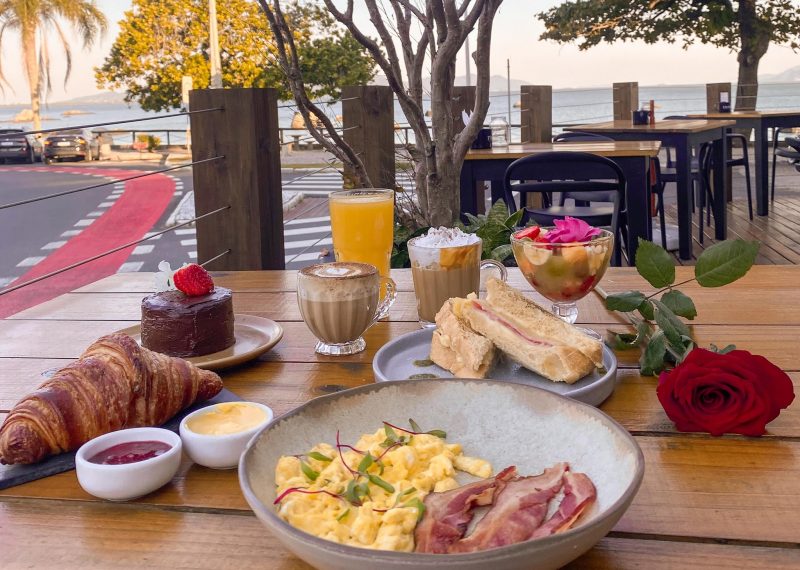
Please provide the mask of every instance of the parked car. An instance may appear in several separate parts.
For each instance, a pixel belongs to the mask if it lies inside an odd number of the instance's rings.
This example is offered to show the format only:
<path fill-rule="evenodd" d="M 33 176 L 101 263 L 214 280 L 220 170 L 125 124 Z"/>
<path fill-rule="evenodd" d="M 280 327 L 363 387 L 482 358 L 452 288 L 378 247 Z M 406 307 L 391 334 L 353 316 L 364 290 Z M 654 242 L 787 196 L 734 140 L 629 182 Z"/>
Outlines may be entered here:
<path fill-rule="evenodd" d="M 0 128 L 0 163 L 4 163 L 11 160 L 21 161 L 32 163 L 38 160 L 42 160 L 43 152 L 43 146 L 39 139 L 32 135 L 26 133 L 24 129 L 18 128 Z"/>
<path fill-rule="evenodd" d="M 71 130 L 60 131 L 47 137 L 44 142 L 44 162 L 47 163 L 67 158 L 87 160 L 99 160 L 100 154 L 100 143 L 97 136 L 87 129 L 69 129 Z"/>

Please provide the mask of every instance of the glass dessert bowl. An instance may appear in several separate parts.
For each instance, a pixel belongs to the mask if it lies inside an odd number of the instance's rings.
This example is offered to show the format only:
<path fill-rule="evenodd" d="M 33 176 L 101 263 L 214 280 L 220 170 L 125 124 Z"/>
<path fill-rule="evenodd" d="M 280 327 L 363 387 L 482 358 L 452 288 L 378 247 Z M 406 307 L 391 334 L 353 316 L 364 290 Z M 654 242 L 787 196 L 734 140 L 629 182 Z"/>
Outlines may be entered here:
<path fill-rule="evenodd" d="M 553 303 L 552 310 L 555 315 L 572 324 L 577 320 L 578 311 L 576 301 L 584 297 L 591 292 L 604 275 L 609 265 L 614 245 L 614 235 L 609 231 L 585 225 L 591 232 L 561 233 L 561 239 L 577 236 L 584 238 L 576 241 L 547 241 L 549 233 L 559 233 L 560 228 L 531 227 L 511 235 L 511 243 L 515 259 L 523 275 L 535 290 Z"/>

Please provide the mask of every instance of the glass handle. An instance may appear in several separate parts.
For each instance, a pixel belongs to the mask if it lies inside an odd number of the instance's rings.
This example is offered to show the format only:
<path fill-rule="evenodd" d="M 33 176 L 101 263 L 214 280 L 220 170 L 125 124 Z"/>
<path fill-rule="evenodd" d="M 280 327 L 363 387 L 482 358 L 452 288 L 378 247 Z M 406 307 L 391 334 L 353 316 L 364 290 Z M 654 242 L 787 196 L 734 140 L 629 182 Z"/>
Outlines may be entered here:
<path fill-rule="evenodd" d="M 492 259 L 481 260 L 480 266 L 480 270 L 487 269 L 491 268 L 499 270 L 500 274 L 500 279 L 505 282 L 507 279 L 507 270 L 505 266 L 500 262 L 496 260 Z"/>
<path fill-rule="evenodd" d="M 390 278 L 386 277 L 380 277 L 381 285 L 385 285 L 386 289 L 386 294 L 383 300 L 377 308 L 376 313 L 370 325 L 370 327 L 376 323 L 379 320 L 387 316 L 389 311 L 395 300 L 397 295 L 396 283 Z"/>

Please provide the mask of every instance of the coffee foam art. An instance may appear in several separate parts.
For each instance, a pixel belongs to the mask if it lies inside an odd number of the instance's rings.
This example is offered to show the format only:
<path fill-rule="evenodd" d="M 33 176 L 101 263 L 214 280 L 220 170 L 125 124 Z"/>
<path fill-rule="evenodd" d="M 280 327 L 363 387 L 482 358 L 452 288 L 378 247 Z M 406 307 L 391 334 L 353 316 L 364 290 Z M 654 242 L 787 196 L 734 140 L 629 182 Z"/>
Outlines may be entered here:
<path fill-rule="evenodd" d="M 312 266 L 301 269 L 298 276 L 297 288 L 298 298 L 316 301 L 326 301 L 333 302 L 366 298 L 377 294 L 380 284 L 379 277 L 374 266 L 359 263 L 338 262 Z"/>
<path fill-rule="evenodd" d="M 424 235 L 419 237 L 414 241 L 414 245 L 421 247 L 432 248 L 437 248 L 460 247 L 477 243 L 481 240 L 477 235 L 466 233 L 458 228 L 452 228 L 441 227 L 437 228 L 432 228 Z"/>
<path fill-rule="evenodd" d="M 355 277 L 373 274 L 375 271 L 369 271 L 367 267 L 361 264 L 351 264 L 339 262 L 334 264 L 323 264 L 310 267 L 307 271 L 300 271 L 307 275 L 312 275 L 325 278 L 342 278 Z"/>

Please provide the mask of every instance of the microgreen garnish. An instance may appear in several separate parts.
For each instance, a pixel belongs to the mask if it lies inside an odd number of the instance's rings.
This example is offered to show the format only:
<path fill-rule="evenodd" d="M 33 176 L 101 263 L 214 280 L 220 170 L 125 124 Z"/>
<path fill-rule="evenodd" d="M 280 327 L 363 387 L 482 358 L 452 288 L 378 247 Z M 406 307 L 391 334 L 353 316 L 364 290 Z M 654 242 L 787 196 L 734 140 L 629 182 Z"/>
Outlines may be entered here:
<path fill-rule="evenodd" d="M 413 507 L 418 509 L 417 519 L 419 522 L 423 517 L 426 510 L 424 503 L 418 498 L 415 498 L 408 502 L 403 505 L 405 507 Z"/>
<path fill-rule="evenodd" d="M 308 454 L 309 458 L 324 462 L 331 462 L 332 458 L 328 457 L 321 453 L 314 451 L 313 451 Z"/>
<path fill-rule="evenodd" d="M 436 429 L 427 431 L 422 431 L 422 429 L 413 419 L 409 418 L 409 423 L 412 429 L 410 430 L 396 426 L 388 422 L 384 421 L 383 424 L 399 431 L 405 432 L 412 435 L 422 435 L 424 434 L 436 436 L 442 439 L 446 439 L 446 431 Z"/>
<path fill-rule="evenodd" d="M 281 502 L 283 498 L 292 493 L 311 494 L 324 494 L 328 495 L 332 497 L 341 499 L 341 496 L 331 492 L 324 490 L 311 490 L 304 488 L 292 487 L 287 489 L 282 493 L 274 500 L 273 504 L 276 505 Z"/>
<path fill-rule="evenodd" d="M 357 472 L 352 469 L 345 461 L 343 457 L 342 450 L 343 445 L 340 442 L 340 433 L 337 429 L 336 438 L 336 446 L 341 462 L 350 473 L 355 479 L 357 476 Z"/>
<path fill-rule="evenodd" d="M 389 493 L 394 493 L 395 489 L 392 485 L 378 476 L 373 474 L 368 474 L 366 475 L 370 482 L 383 489 Z"/>
<path fill-rule="evenodd" d="M 338 521 L 342 521 L 349 513 L 350 512 L 350 508 L 348 508 L 338 516 L 336 520 Z"/>
<path fill-rule="evenodd" d="M 305 462 L 301 460 L 301 469 L 303 473 L 309 480 L 314 481 L 319 477 L 319 473 L 312 468 Z"/>
<path fill-rule="evenodd" d="M 366 474 L 367 470 L 373 465 L 374 461 L 374 457 L 368 452 L 364 457 L 359 464 L 358 468 L 358 472 L 363 473 L 361 474 Z"/>
<path fill-rule="evenodd" d="M 401 502 L 403 500 L 407 497 L 417 491 L 416 490 L 415 487 L 411 487 L 398 494 L 394 506 L 397 507 Z"/>

